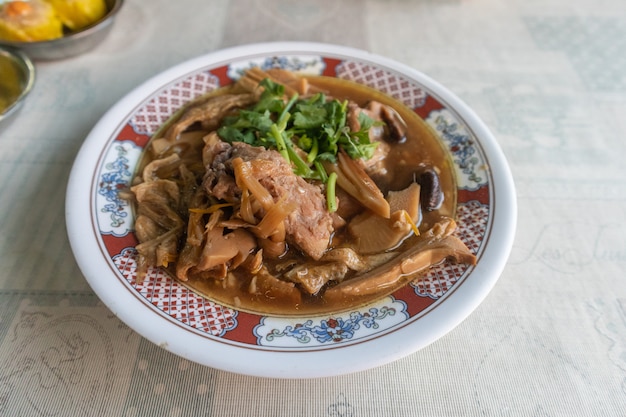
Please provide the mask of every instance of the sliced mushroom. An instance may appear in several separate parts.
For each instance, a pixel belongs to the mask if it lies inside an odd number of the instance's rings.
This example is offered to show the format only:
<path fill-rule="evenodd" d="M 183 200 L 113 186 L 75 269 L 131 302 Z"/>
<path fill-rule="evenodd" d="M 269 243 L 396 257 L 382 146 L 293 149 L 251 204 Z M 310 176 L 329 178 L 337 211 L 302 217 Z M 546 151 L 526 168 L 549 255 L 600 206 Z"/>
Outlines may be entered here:
<path fill-rule="evenodd" d="M 347 247 L 341 247 L 339 248 L 335 248 L 325 253 L 321 260 L 325 262 L 342 262 L 351 270 L 359 272 L 364 272 L 380 265 L 398 255 L 398 252 L 385 252 L 377 254 L 365 256 L 360 256 L 354 249 Z"/>
<path fill-rule="evenodd" d="M 196 268 L 201 271 L 210 270 L 220 265 L 234 263 L 233 268 L 239 265 L 256 247 L 256 242 L 253 236 L 244 229 L 237 229 L 224 235 L 224 228 L 215 227 L 207 232 L 207 239 Z"/>
<path fill-rule="evenodd" d="M 167 157 L 155 160 L 151 162 L 145 166 L 142 172 L 142 177 L 144 182 L 149 182 L 158 180 L 165 177 L 164 173 L 167 172 L 168 173 L 172 172 L 177 169 L 180 163 L 180 158 L 175 152 Z"/>
<path fill-rule="evenodd" d="M 207 131 L 211 131 L 215 129 L 222 118 L 235 109 L 242 108 L 254 103 L 256 99 L 255 95 L 251 94 L 225 94 L 212 97 L 204 102 L 186 109 L 178 121 L 173 124 L 167 131 L 165 136 L 168 140 L 173 141 L 177 140 L 180 134 L 196 123 L 202 123 L 203 130 Z"/>
<path fill-rule="evenodd" d="M 435 210 L 441 207 L 444 199 L 443 191 L 442 191 L 438 174 L 433 168 L 429 168 L 419 174 L 417 181 L 419 182 L 423 190 L 421 198 L 421 203 L 424 210 L 431 211 Z"/>
<path fill-rule="evenodd" d="M 358 296 L 369 295 L 393 288 L 400 283 L 405 283 L 408 276 L 413 276 L 442 261 L 448 259 L 456 263 L 475 264 L 477 257 L 456 237 L 451 235 L 455 227 L 454 220 L 448 219 L 445 221 L 437 224 L 427 232 L 421 235 L 417 243 L 391 261 L 353 279 L 347 280 L 327 290 L 324 296 L 328 299 L 337 299 L 352 296 Z"/>
<path fill-rule="evenodd" d="M 300 291 L 293 282 L 289 282 L 281 280 L 269 273 L 265 267 L 262 267 L 258 273 L 251 279 L 248 291 L 250 293 L 266 299 L 269 302 L 274 299 L 278 299 L 291 302 L 294 305 L 301 303 L 302 295 Z"/>
<path fill-rule="evenodd" d="M 404 190 L 389 193 L 388 197 L 391 214 L 390 218 L 384 218 L 372 212 L 365 212 L 354 217 L 347 227 L 349 231 L 355 239 L 355 249 L 361 254 L 372 254 L 386 251 L 397 246 L 410 235 L 411 231 L 416 231 L 415 224 L 419 218 L 420 185 L 413 183 Z"/>
<path fill-rule="evenodd" d="M 364 254 L 372 254 L 377 253 L 391 249 L 399 245 L 404 239 L 408 237 L 412 229 L 411 224 L 407 219 L 403 211 L 397 211 L 391 214 L 390 218 L 384 218 L 373 213 L 367 212 L 361 214 L 352 219 L 348 226 L 348 230 L 353 237 L 353 245 L 357 252 Z"/>
<path fill-rule="evenodd" d="M 297 265 L 283 275 L 288 280 L 296 283 L 305 291 L 310 294 L 316 294 L 330 281 L 337 281 L 342 279 L 348 271 L 347 265 L 341 262 L 329 262 L 321 264 L 303 264 Z"/>
<path fill-rule="evenodd" d="M 383 105 L 381 109 L 381 116 L 383 120 L 386 124 L 388 128 L 388 134 L 390 139 L 395 142 L 402 142 L 406 140 L 406 136 L 408 128 L 406 123 L 398 113 L 396 110 L 389 106 Z"/>

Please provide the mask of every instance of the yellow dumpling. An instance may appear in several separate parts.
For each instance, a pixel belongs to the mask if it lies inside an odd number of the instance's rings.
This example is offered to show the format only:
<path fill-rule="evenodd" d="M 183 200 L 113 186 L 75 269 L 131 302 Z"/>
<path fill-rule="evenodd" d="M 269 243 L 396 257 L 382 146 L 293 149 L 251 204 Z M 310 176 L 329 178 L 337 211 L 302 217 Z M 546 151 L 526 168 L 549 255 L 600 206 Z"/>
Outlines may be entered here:
<path fill-rule="evenodd" d="M 26 1 L 10 1 L 0 5 L 0 39 L 8 41 L 29 42 L 55 39 L 63 36 L 63 26 L 52 7 L 47 3 L 40 0 L 30 0 Z"/>
<path fill-rule="evenodd" d="M 104 0 L 44 0 L 52 5 L 60 19 L 66 27 L 73 31 L 79 30 L 94 23 L 103 18 L 107 11 L 107 8 Z"/>

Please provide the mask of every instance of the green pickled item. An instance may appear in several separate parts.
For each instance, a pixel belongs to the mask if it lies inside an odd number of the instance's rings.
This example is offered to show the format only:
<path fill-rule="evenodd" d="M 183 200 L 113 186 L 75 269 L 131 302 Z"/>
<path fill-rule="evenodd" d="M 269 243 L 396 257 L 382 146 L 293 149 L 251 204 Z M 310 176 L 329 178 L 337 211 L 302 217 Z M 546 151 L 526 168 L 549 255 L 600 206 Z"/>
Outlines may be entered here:
<path fill-rule="evenodd" d="M 0 55 L 0 113 L 2 113 L 12 105 L 19 97 L 21 90 L 21 78 L 18 70 L 12 60 L 4 56 Z"/>

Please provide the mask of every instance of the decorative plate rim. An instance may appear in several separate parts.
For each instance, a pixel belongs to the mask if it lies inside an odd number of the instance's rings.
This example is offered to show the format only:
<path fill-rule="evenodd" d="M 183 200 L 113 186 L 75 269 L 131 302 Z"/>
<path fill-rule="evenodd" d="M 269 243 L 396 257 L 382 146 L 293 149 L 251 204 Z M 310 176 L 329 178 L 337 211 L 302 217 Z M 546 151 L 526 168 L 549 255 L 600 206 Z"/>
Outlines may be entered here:
<path fill-rule="evenodd" d="M 108 308 L 130 327 L 152 342 L 184 358 L 219 369 L 247 375 L 283 378 L 306 378 L 338 375 L 372 368 L 395 360 L 421 349 L 453 329 L 473 311 L 488 294 L 499 278 L 510 252 L 515 232 L 517 211 L 513 179 L 505 158 L 493 135 L 475 113 L 456 96 L 444 87 L 421 72 L 387 58 L 364 51 L 347 47 L 327 44 L 298 42 L 278 42 L 246 45 L 221 50 L 183 62 L 151 78 L 129 93 L 108 111 L 93 128 L 76 157 L 68 182 L 66 198 L 66 223 L 71 246 L 79 266 L 94 291 Z M 132 115 L 166 88 L 204 69 L 226 66 L 230 63 L 274 56 L 296 56 L 300 54 L 357 60 L 391 71 L 416 82 L 445 105 L 444 109 L 453 112 L 478 141 L 482 153 L 488 163 L 490 216 L 485 243 L 480 246 L 479 261 L 463 278 L 463 282 L 445 293 L 445 299 L 426 308 L 428 314 L 418 314 L 381 332 L 339 345 L 291 348 L 253 345 L 235 340 L 211 336 L 177 322 L 166 314 L 157 314 L 128 282 L 110 279 L 108 271 L 114 268 L 113 257 L 104 252 L 101 231 L 94 222 L 94 180 L 112 143 Z M 248 320 L 246 313 L 236 311 L 233 320 Z M 258 326 L 274 318 L 262 316 Z"/>

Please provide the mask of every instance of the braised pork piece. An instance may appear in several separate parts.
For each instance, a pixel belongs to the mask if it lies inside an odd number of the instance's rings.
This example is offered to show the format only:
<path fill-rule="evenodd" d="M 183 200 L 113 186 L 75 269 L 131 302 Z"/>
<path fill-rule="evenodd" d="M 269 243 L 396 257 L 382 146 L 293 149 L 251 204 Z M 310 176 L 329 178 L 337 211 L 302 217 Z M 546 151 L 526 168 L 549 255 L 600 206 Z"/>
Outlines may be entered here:
<path fill-rule="evenodd" d="M 455 183 L 450 161 L 426 124 L 409 109 L 380 92 L 347 81 L 323 77 L 304 77 L 282 70 L 261 71 L 258 67 L 247 72 L 239 81 L 193 101 L 176 114 L 152 137 L 130 191 L 135 205 L 139 279 L 143 278 L 150 267 L 166 267 L 178 281 L 212 300 L 241 309 L 260 313 L 290 315 L 342 311 L 389 294 L 440 262 L 475 263 L 477 258 L 454 234 Z"/>

